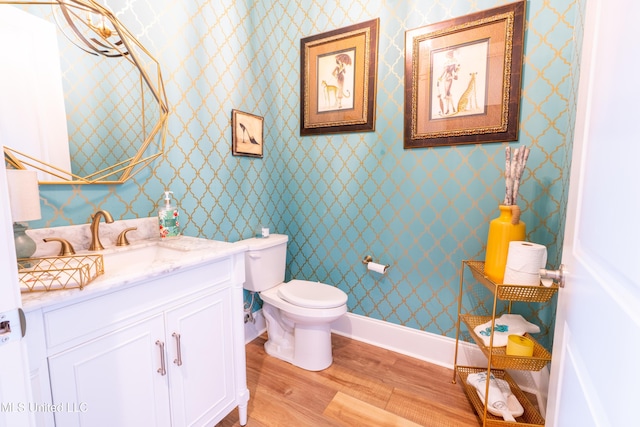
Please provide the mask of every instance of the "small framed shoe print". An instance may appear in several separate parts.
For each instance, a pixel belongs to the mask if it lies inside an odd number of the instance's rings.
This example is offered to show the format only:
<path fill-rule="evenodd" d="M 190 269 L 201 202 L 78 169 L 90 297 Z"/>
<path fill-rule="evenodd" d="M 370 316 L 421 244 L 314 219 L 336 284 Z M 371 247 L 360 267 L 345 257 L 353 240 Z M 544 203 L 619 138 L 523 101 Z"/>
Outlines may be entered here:
<path fill-rule="evenodd" d="M 264 118 L 259 116 L 233 109 L 232 112 L 232 154 L 235 156 L 263 157 L 263 148 L 264 142 L 263 138 Z"/>

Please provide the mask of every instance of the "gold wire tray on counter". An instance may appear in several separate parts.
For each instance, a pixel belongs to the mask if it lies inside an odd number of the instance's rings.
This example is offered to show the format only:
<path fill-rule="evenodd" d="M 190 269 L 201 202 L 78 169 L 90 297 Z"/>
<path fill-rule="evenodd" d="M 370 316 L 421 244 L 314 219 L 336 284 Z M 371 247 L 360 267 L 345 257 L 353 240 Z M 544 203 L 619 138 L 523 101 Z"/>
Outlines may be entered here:
<path fill-rule="evenodd" d="M 524 413 L 520 417 L 516 417 L 517 424 L 504 421 L 503 418 L 495 416 L 487 411 L 484 427 L 522 426 L 544 426 L 545 421 L 536 408 L 531 403 L 514 381 L 505 371 L 492 369 L 491 374 L 496 378 L 504 379 L 509 385 L 513 394 L 524 408 Z M 485 402 L 480 399 L 474 387 L 466 382 L 468 375 L 480 372 L 486 372 L 487 368 L 483 368 L 460 366 L 456 366 L 456 373 L 460 383 L 463 387 L 468 398 L 475 410 L 476 414 L 482 423 Z"/>
<path fill-rule="evenodd" d="M 488 359 L 491 354 L 491 363 L 493 367 L 500 369 L 511 369 L 518 370 L 539 371 L 551 361 L 551 355 L 547 350 L 528 334 L 524 335 L 534 342 L 534 350 L 533 355 L 529 357 L 523 356 L 514 356 L 506 354 L 506 347 L 494 347 L 491 349 L 485 345 L 482 339 L 478 337 L 474 330 L 478 326 L 490 321 L 493 317 L 489 316 L 461 315 L 461 320 L 466 324 L 470 334 L 478 346 Z"/>
<path fill-rule="evenodd" d="M 82 289 L 98 276 L 104 273 L 104 264 L 102 255 L 97 254 L 77 255 L 37 258 L 18 259 L 19 277 L 21 292 L 38 292 L 77 288 Z"/>
<path fill-rule="evenodd" d="M 486 276 L 484 272 L 484 267 L 485 263 L 481 261 L 474 261 L 466 260 L 462 262 L 468 266 L 473 276 L 478 282 L 483 284 L 487 289 L 496 294 L 499 299 L 503 300 L 533 302 L 548 302 L 554 294 L 558 291 L 558 285 L 554 283 L 551 287 L 546 287 L 541 285 L 535 286 L 523 285 L 501 284 L 495 283 Z"/>

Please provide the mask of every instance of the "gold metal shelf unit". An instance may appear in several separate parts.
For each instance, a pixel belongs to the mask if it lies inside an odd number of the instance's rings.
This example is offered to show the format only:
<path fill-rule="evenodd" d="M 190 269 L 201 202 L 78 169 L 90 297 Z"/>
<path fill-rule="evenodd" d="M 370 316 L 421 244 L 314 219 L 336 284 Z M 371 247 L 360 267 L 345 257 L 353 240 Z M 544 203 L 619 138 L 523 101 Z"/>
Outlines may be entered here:
<path fill-rule="evenodd" d="M 468 375 L 480 372 L 486 372 L 488 377 L 493 376 L 507 381 L 514 395 L 524 408 L 524 414 L 516 418 L 517 426 L 544 426 L 545 421 L 539 412 L 504 369 L 538 371 L 546 366 L 551 361 L 551 355 L 548 351 L 529 335 L 525 334 L 534 344 L 533 355 L 529 357 L 507 355 L 505 347 L 493 347 L 493 335 L 488 346 L 475 332 L 473 328 L 491 321 L 491 330 L 495 329 L 496 309 L 498 300 L 508 301 L 511 312 L 511 302 L 548 302 L 559 289 L 556 283 L 549 287 L 503 284 L 495 283 L 484 274 L 484 262 L 478 261 L 464 260 L 461 265 L 460 278 L 460 288 L 458 298 L 458 317 L 456 327 L 456 340 L 454 358 L 453 384 L 458 379 L 464 387 L 465 392 L 475 411 L 483 427 L 506 426 L 513 426 L 513 423 L 504 421 L 501 417 L 495 416 L 488 412 L 486 408 L 487 399 L 483 402 L 478 395 L 475 388 L 466 382 Z M 465 267 L 468 267 L 476 281 L 488 289 L 493 295 L 493 307 L 491 316 L 481 316 L 462 313 L 462 302 Z M 487 367 L 478 367 L 458 366 L 458 356 L 461 322 L 465 324 L 470 335 L 487 359 Z M 488 393 L 488 387 L 485 392 L 486 397 Z"/>

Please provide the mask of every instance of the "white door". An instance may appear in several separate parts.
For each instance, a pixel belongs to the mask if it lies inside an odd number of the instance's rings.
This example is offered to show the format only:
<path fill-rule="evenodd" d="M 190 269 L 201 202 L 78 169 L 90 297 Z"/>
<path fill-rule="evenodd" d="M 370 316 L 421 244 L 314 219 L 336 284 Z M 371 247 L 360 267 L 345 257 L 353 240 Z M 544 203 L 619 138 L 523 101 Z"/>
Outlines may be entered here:
<path fill-rule="evenodd" d="M 588 0 L 584 37 L 576 127 L 563 257 L 563 263 L 568 272 L 565 288 L 559 292 L 547 418 L 547 426 L 621 426 L 638 425 L 638 396 L 640 348 L 640 226 L 638 220 L 640 209 L 640 141 L 638 135 L 638 124 L 640 120 L 640 86 L 638 74 L 640 63 L 640 26 L 638 22 L 640 3 L 636 0 Z"/>
<path fill-rule="evenodd" d="M 8 192 L 4 161 L 0 161 L 0 272 L 0 337 L 0 401 L 0 426 L 24 426 L 35 425 L 33 413 L 28 410 L 30 391 L 26 346 L 21 336 L 17 311 L 21 304 L 16 265 L 16 257 L 13 239 L 11 215 L 8 203 Z"/>

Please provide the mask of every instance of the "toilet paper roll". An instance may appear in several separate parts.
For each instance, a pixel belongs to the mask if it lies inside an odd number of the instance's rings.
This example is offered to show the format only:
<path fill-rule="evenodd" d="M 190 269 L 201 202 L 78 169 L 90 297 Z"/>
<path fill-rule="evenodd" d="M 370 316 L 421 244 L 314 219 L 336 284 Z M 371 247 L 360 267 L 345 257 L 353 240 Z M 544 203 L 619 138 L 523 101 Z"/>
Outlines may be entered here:
<path fill-rule="evenodd" d="M 546 246 L 534 243 L 523 241 L 512 241 L 509 245 L 503 283 L 507 284 L 524 285 L 530 285 L 534 286 L 540 284 L 539 269 L 546 267 L 547 257 L 547 251 Z"/>
<path fill-rule="evenodd" d="M 374 272 L 381 274 L 385 274 L 386 270 L 386 266 L 384 265 L 372 262 L 368 262 L 367 265 L 367 269 Z"/>

